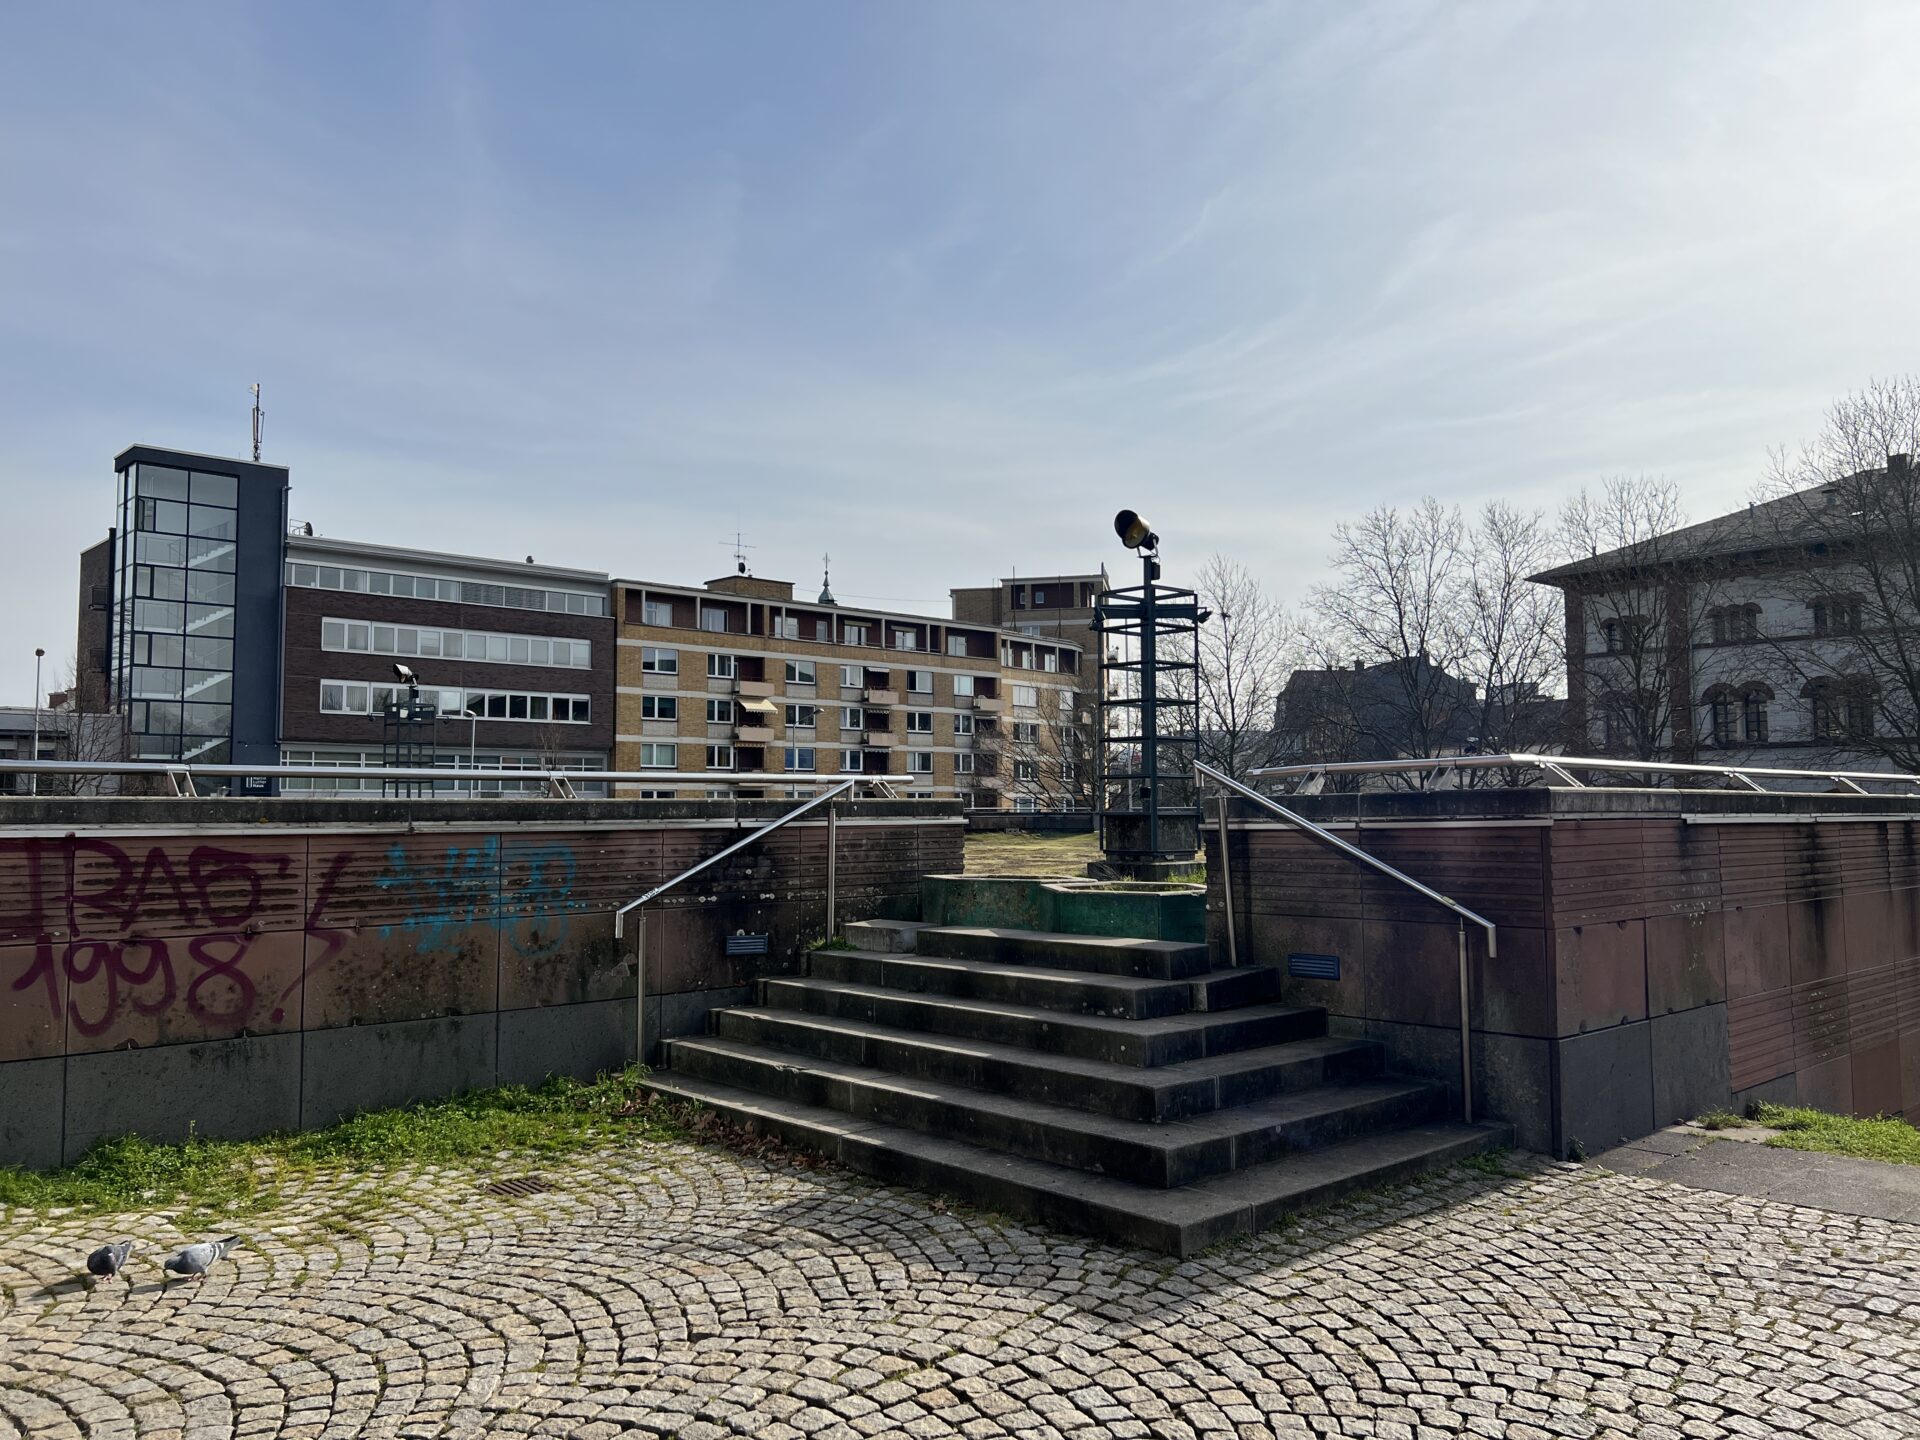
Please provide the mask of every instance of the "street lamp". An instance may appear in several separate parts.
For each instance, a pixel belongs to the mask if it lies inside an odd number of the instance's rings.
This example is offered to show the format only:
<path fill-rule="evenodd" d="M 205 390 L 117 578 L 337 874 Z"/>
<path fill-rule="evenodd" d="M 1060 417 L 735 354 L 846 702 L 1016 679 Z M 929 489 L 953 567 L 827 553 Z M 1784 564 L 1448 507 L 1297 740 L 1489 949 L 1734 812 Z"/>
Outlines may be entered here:
<path fill-rule="evenodd" d="M 34 712 L 31 759 L 37 764 L 40 756 L 41 710 L 42 706 L 41 669 L 45 649 L 37 647 L 34 652 L 36 662 L 34 688 Z M 38 770 L 30 774 L 30 793 L 37 796 Z"/>

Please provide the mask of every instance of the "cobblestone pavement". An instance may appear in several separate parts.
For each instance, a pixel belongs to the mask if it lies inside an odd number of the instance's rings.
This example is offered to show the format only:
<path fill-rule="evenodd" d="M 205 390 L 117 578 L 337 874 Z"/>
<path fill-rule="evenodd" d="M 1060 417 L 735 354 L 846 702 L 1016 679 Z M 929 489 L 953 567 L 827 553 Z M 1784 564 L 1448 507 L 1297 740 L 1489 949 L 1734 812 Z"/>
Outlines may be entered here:
<path fill-rule="evenodd" d="M 1879 1437 L 1920 1434 L 1920 1228 L 1729 1196 L 1594 1169 L 1517 1159 L 1503 1176 L 1462 1169 L 1363 1199 L 1187 1263 L 1081 1243 L 829 1173 L 768 1165 L 689 1143 L 598 1152 L 545 1166 L 555 1192 L 518 1199 L 483 1195 L 471 1170 L 391 1176 L 386 1191 L 324 1183 L 250 1230 L 251 1246 L 205 1281 L 158 1288 L 158 1261 L 179 1235 L 162 1216 L 120 1222 L 0 1215 L 0 1435 L 165 1437 L 561 1435 L 798 1436 L 1379 1436 Z M 86 1290 L 70 1278 L 90 1241 L 121 1232 L 138 1237 L 135 1284 Z"/>

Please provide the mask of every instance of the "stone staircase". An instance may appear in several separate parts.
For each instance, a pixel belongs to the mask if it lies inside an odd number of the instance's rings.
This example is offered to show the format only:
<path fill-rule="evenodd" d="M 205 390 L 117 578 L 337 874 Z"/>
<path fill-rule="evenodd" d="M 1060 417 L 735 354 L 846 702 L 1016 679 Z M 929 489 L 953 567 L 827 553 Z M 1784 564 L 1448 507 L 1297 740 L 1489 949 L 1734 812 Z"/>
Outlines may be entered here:
<path fill-rule="evenodd" d="M 715 1011 L 711 1036 L 671 1040 L 650 1086 L 879 1178 L 953 1194 L 983 1207 L 1182 1256 L 1359 1187 L 1393 1180 L 1507 1143 L 1505 1128 L 1450 1122 L 1444 1089 L 1386 1075 L 1378 1044 L 1328 1036 L 1324 1011 L 1284 1004 L 1274 968 L 1213 969 L 1205 944 L 875 921 L 847 926 L 848 947 L 813 952 L 804 978 L 763 980 L 759 1005 Z"/>

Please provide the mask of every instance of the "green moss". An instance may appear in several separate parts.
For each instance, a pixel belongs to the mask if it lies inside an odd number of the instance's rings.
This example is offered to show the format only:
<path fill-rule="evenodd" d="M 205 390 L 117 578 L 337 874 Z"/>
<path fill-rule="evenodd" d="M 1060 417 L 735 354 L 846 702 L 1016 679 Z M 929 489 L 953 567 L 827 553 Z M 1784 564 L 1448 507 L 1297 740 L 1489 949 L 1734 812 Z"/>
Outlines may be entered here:
<path fill-rule="evenodd" d="M 322 1169 L 347 1170 L 413 1163 L 460 1163 L 507 1151 L 551 1155 L 623 1140 L 669 1139 L 682 1133 L 678 1124 L 640 1102 L 643 1071 L 631 1068 L 587 1082 L 556 1077 L 537 1089 L 513 1087 L 471 1092 L 447 1100 L 360 1114 L 326 1129 L 239 1141 L 190 1140 L 177 1144 L 156 1144 L 133 1135 L 102 1141 L 72 1166 L 47 1173 L 0 1167 L 0 1208 L 72 1208 L 88 1212 L 175 1209 L 186 1219 L 262 1212 L 278 1206 L 289 1183 Z"/>
<path fill-rule="evenodd" d="M 1762 1104 L 1754 1113 L 1758 1122 L 1782 1132 L 1768 1139 L 1767 1144 L 1780 1148 L 1823 1152 L 1920 1166 L 1920 1130 L 1904 1120 L 1890 1117 L 1863 1119 L 1835 1115 L 1811 1109 Z"/>

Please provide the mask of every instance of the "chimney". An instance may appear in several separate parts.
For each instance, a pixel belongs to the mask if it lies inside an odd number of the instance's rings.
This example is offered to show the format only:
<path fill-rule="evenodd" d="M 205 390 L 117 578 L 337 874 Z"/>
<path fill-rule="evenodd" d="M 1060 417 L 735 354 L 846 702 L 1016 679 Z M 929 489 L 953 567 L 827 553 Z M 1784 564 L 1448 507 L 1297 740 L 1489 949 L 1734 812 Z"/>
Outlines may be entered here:
<path fill-rule="evenodd" d="M 1355 672 L 1363 672 L 1365 668 L 1365 663 L 1363 659 L 1356 658 L 1353 662 L 1352 667 Z"/>

